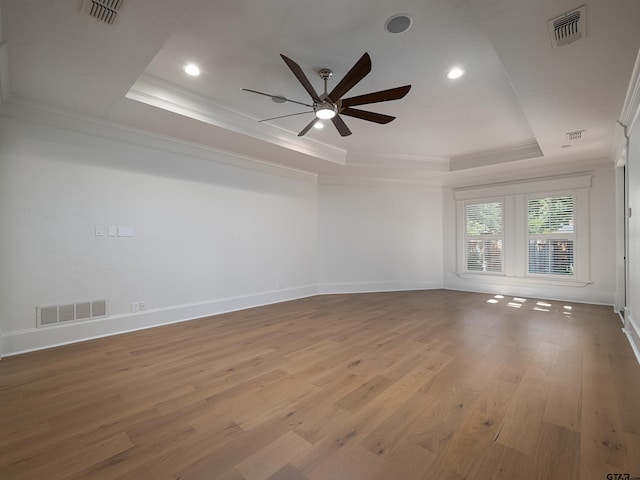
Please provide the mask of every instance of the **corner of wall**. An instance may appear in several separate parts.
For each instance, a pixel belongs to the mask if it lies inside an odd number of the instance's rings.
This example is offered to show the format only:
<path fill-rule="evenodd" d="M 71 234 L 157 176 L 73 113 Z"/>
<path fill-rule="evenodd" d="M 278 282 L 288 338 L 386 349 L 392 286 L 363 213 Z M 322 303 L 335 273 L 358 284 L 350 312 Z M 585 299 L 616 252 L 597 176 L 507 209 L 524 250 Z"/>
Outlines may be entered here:
<path fill-rule="evenodd" d="M 640 327 L 638 327 L 634 320 L 630 309 L 625 309 L 625 326 L 623 329 L 623 331 L 626 335 L 635 354 L 636 358 L 640 365 Z"/>

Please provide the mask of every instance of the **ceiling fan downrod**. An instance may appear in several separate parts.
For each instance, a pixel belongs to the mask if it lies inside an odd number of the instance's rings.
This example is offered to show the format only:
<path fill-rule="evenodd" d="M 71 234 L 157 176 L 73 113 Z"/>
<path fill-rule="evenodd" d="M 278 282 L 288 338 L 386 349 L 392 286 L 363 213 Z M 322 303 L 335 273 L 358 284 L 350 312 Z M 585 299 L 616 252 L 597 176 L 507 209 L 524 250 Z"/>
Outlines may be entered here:
<path fill-rule="evenodd" d="M 333 103 L 329 97 L 327 87 L 327 83 L 333 74 L 332 70 L 324 68 L 326 69 L 320 69 L 318 73 L 324 83 L 324 93 L 319 97 L 322 102 L 315 102 L 313 107 L 315 115 L 319 119 L 330 119 L 336 116 L 338 112 L 337 106 Z"/>

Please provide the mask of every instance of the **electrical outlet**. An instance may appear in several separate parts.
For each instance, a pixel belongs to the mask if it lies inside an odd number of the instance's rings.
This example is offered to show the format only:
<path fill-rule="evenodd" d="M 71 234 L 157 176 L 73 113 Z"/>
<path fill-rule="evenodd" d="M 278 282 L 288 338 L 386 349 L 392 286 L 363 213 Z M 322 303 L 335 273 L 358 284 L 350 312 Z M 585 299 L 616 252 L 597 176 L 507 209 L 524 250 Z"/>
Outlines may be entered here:
<path fill-rule="evenodd" d="M 145 301 L 140 301 L 139 304 L 139 309 L 140 311 L 148 309 L 147 308 L 147 302 Z"/>
<path fill-rule="evenodd" d="M 132 302 L 131 305 L 131 312 L 134 313 L 139 312 L 140 310 L 140 303 L 138 302 Z"/>

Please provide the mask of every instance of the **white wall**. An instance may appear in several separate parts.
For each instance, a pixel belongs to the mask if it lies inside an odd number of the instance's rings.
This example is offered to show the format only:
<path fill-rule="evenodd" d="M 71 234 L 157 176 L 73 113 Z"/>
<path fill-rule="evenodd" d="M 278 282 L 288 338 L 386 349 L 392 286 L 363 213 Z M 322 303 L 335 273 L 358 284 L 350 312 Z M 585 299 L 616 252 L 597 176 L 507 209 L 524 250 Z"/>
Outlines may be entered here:
<path fill-rule="evenodd" d="M 442 287 L 442 190 L 411 182 L 391 183 L 378 180 L 368 185 L 318 185 L 316 176 L 113 127 L 12 104 L 0 116 L 0 254 L 0 353 L 9 354 L 320 293 L 433 288 Z M 109 303 L 107 318 L 36 328 L 36 307 L 104 299 Z M 95 235 L 95 226 L 133 226 L 133 238 L 113 238 Z M 132 314 L 131 302 L 146 301 L 148 310 Z"/>
<path fill-rule="evenodd" d="M 132 143 L 129 139 L 153 145 L 153 139 L 128 133 L 126 142 L 71 131 L 29 121 L 0 116 L 0 296 L 0 326 L 4 354 L 189 318 L 308 295 L 316 294 L 317 212 L 317 177 L 283 170 L 281 176 L 229 165 L 238 159 L 190 147 L 182 154 Z M 36 306 L 78 302 L 107 298 L 109 319 L 36 329 Z M 132 226 L 136 235 L 131 238 L 95 237 L 96 225 Z M 149 310 L 132 315 L 131 302 L 145 300 Z M 109 136 L 119 136 L 118 130 L 105 128 Z"/>
<path fill-rule="evenodd" d="M 5 106 L 0 119 L 0 353 L 8 354 L 320 293 L 414 289 L 442 287 L 612 304 L 615 291 L 615 261 L 611 233 L 614 227 L 614 169 L 594 170 L 591 192 L 591 276 L 593 284 L 583 288 L 533 288 L 517 284 L 478 284 L 455 277 L 455 203 L 451 190 L 411 182 L 361 181 L 357 184 L 318 184 L 316 176 L 105 125 L 83 122 L 58 114 Z M 36 329 L 36 307 L 101 299 L 108 300 L 108 318 Z M 131 238 L 96 237 L 94 231 L 96 225 L 132 226 L 136 234 Z M 131 302 L 146 300 L 149 310 L 131 314 Z M 640 252 L 640 234 L 634 237 Z"/>
<path fill-rule="evenodd" d="M 366 185 L 341 185 L 321 184 L 319 188 L 320 212 L 318 272 L 321 292 L 345 292 L 437 288 L 442 287 L 442 200 L 440 189 L 406 182 L 402 183 L 385 183 Z"/>
<path fill-rule="evenodd" d="M 589 191 L 589 252 L 590 284 L 583 286 L 539 285 L 534 280 L 502 277 L 493 279 L 489 277 L 478 280 L 459 277 L 456 272 L 457 244 L 456 217 L 456 203 L 452 187 L 444 189 L 444 286 L 447 288 L 501 294 L 516 295 L 547 299 L 553 299 L 613 305 L 616 293 L 615 250 L 615 170 L 612 163 L 610 167 L 590 169 L 588 173 L 592 174 L 592 182 Z M 576 166 L 576 173 L 585 174 L 584 166 Z M 564 169 L 562 178 L 569 173 Z"/>

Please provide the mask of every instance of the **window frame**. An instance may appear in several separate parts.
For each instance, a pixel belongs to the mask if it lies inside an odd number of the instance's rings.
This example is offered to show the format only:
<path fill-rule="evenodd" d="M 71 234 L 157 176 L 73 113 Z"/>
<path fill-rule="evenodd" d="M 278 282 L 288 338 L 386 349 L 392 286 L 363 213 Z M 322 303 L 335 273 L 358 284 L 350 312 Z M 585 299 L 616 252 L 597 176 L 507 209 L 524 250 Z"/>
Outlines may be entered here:
<path fill-rule="evenodd" d="M 583 287 L 591 283 L 590 274 L 590 194 L 592 174 L 586 173 L 572 176 L 547 177 L 525 181 L 515 181 L 488 185 L 452 187 L 453 198 L 456 206 L 456 247 L 455 274 L 458 278 L 499 285 Z M 562 275 L 528 274 L 528 213 L 527 198 L 532 197 L 551 197 L 571 195 L 574 199 L 574 272 L 572 276 Z M 489 202 L 503 199 L 503 273 L 471 271 L 466 268 L 467 257 L 465 237 L 466 231 L 466 204 Z"/>

